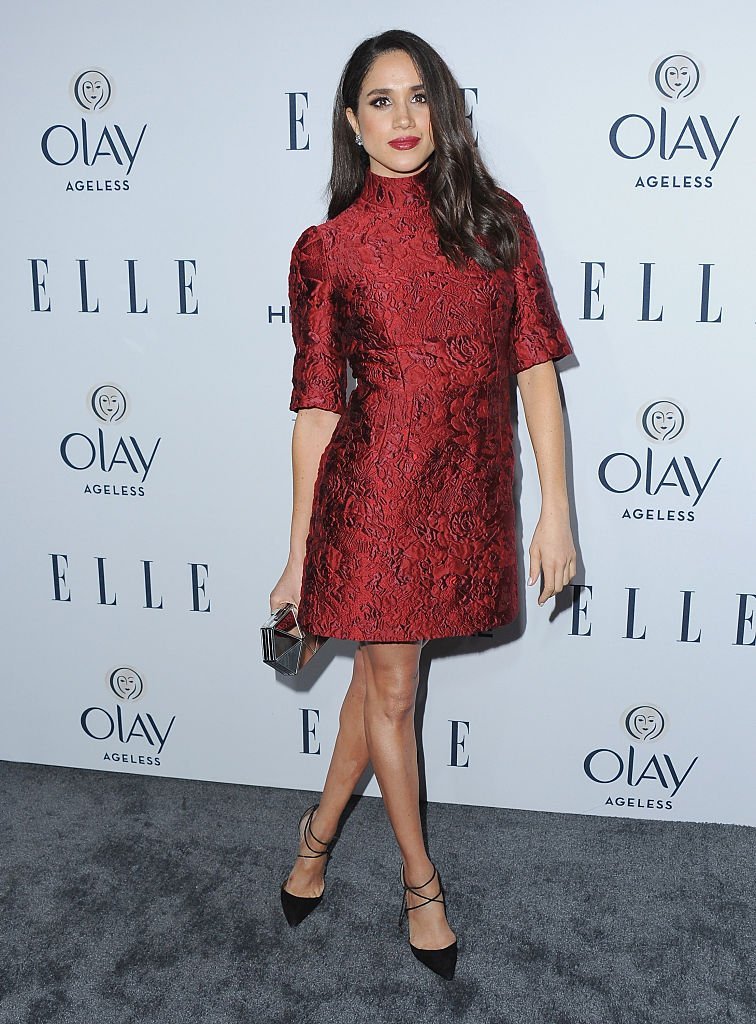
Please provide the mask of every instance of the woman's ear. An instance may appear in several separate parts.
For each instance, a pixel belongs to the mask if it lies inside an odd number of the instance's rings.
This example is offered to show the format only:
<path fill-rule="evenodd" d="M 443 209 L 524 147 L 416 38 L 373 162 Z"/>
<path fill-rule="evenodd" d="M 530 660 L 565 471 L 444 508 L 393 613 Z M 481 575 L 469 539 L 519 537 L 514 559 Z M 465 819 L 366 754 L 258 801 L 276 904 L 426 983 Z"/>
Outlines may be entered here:
<path fill-rule="evenodd" d="M 358 120 L 356 116 L 351 108 L 346 108 L 345 113 L 350 125 L 352 129 L 355 133 L 359 133 L 359 124 Z"/>

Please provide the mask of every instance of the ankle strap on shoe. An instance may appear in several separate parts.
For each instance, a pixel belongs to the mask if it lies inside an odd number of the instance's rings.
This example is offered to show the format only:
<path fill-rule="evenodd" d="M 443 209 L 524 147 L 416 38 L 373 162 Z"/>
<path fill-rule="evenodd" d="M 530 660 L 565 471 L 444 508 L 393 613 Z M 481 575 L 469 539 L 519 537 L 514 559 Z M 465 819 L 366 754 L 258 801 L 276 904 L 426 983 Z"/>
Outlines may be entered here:
<path fill-rule="evenodd" d="M 438 873 L 435 864 L 433 873 L 426 883 L 415 887 L 407 884 L 404 879 L 403 863 L 402 865 L 402 882 L 404 889 L 404 908 L 408 911 L 424 906 L 431 902 L 440 902 L 444 905 L 443 891 L 439 881 L 439 893 L 434 896 L 430 897 L 417 891 L 431 883 Z M 406 892 L 411 892 L 420 899 L 424 900 L 424 902 L 411 907 L 407 904 L 406 897 Z"/>
<path fill-rule="evenodd" d="M 315 804 L 304 813 L 307 817 L 302 835 L 307 848 L 313 852 L 309 854 L 298 854 L 297 857 L 312 859 L 324 856 L 329 854 L 332 840 L 326 842 L 319 839 L 314 833 L 311 827 L 311 821 L 313 816 L 319 805 Z M 325 849 L 318 851 L 313 848 L 310 843 L 307 836 L 308 830 L 313 839 L 325 847 Z"/>

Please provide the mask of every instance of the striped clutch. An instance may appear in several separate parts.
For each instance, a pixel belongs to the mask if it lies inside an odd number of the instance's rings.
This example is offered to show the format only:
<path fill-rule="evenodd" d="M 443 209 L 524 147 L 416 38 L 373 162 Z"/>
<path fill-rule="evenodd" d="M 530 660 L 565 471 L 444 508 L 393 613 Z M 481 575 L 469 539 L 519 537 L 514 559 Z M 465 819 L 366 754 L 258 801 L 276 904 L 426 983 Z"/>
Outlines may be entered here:
<path fill-rule="evenodd" d="M 312 658 L 325 644 L 329 638 L 303 632 L 298 624 L 295 604 L 289 603 L 274 610 L 261 628 L 262 656 L 264 663 L 287 675 L 294 675 L 309 662 Z"/>

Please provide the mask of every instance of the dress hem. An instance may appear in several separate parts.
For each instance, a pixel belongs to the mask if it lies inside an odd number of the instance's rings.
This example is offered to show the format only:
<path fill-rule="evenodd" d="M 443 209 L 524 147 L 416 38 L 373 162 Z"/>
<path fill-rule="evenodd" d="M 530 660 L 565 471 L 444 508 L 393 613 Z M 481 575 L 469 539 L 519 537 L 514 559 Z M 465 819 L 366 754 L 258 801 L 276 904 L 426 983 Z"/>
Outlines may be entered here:
<path fill-rule="evenodd" d="M 300 616 L 300 625 L 305 631 L 328 639 L 341 640 L 346 640 L 359 643 L 364 642 L 407 643 L 440 639 L 458 638 L 463 639 L 474 637 L 480 633 L 484 633 L 511 624 L 517 617 L 519 609 L 515 609 L 513 613 L 497 619 L 492 623 L 480 626 L 469 632 L 460 632 L 458 628 L 448 632 L 440 633 L 434 630 L 433 635 L 428 637 L 386 635 L 386 631 L 381 631 L 379 635 L 361 636 L 339 634 L 313 629 L 303 623 Z"/>

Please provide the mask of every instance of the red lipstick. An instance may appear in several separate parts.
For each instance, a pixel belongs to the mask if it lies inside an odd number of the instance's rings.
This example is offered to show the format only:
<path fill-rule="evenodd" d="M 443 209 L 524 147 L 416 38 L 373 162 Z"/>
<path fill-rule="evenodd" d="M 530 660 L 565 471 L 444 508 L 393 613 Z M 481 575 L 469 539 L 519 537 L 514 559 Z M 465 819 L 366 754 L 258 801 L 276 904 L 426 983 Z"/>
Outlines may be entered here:
<path fill-rule="evenodd" d="M 420 137 L 410 136 L 399 138 L 389 141 L 389 145 L 396 149 L 407 150 L 414 148 L 419 143 Z"/>

